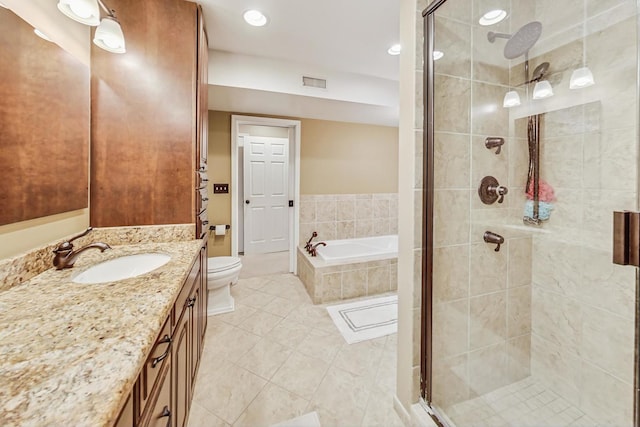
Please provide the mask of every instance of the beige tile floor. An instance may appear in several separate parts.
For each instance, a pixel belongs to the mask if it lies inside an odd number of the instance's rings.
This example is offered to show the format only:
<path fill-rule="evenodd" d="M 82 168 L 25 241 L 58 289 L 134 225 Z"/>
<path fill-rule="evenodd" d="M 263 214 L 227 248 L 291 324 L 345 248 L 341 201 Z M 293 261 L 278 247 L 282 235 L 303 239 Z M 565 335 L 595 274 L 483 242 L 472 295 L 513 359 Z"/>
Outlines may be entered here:
<path fill-rule="evenodd" d="M 351 345 L 346 344 L 327 313 L 325 307 L 312 304 L 302 284 L 296 276 L 287 273 L 240 279 L 232 289 L 236 302 L 236 310 L 230 313 L 209 317 L 204 351 L 196 382 L 196 387 L 189 420 L 189 427 L 220 426 L 267 426 L 293 418 L 312 411 L 317 411 L 323 427 L 340 426 L 403 426 L 393 407 L 396 364 L 396 334 Z"/>
<path fill-rule="evenodd" d="M 264 254 L 248 255 L 239 255 L 243 266 L 239 276 L 241 279 L 289 272 L 289 251 L 284 251 L 282 252 L 277 252 Z"/>

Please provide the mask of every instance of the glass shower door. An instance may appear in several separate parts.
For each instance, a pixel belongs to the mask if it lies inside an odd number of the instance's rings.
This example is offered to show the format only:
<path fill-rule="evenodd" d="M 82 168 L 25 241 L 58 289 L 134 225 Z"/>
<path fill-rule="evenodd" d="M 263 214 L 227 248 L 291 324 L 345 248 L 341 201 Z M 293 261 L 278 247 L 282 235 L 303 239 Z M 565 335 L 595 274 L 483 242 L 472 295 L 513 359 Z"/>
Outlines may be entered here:
<path fill-rule="evenodd" d="M 637 6 L 635 1 L 598 2 L 585 0 L 557 1 L 515 1 L 446 0 L 434 2 L 425 12 L 425 252 L 423 381 L 425 400 L 445 423 L 458 426 L 634 426 L 634 391 L 636 292 L 636 268 L 612 264 L 613 211 L 638 210 L 638 67 Z M 507 16 L 498 22 L 479 22 L 484 13 L 502 8 Z"/>

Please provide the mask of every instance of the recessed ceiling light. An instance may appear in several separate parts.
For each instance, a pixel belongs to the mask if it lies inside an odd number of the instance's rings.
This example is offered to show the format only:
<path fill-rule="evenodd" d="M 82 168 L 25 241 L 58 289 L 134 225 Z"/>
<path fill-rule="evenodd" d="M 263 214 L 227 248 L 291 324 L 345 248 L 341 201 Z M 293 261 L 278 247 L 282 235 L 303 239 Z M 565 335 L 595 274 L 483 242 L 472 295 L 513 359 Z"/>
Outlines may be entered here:
<path fill-rule="evenodd" d="M 399 55 L 401 51 L 401 45 L 399 44 L 394 44 L 389 48 L 387 52 L 391 55 Z"/>
<path fill-rule="evenodd" d="M 433 60 L 436 61 L 440 59 L 444 56 L 444 54 L 443 52 L 438 50 L 434 50 L 433 53 Z"/>
<path fill-rule="evenodd" d="M 267 21 L 267 17 L 261 12 L 257 10 L 249 10 L 244 12 L 243 16 L 245 21 L 249 24 L 253 26 L 262 26 L 266 25 Z"/>
<path fill-rule="evenodd" d="M 495 9 L 487 12 L 479 19 L 479 24 L 485 26 L 493 25 L 500 22 L 506 18 L 507 14 L 506 10 L 499 9 Z"/>
<path fill-rule="evenodd" d="M 41 38 L 48 41 L 51 41 L 51 39 L 44 33 L 38 29 L 36 28 L 34 28 L 34 33 Z"/>

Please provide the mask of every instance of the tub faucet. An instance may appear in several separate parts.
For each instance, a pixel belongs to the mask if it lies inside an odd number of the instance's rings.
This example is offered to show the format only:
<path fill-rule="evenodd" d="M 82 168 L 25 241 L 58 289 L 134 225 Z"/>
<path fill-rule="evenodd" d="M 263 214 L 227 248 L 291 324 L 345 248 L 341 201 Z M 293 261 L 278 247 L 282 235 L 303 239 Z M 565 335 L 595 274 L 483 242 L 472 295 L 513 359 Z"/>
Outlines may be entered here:
<path fill-rule="evenodd" d="M 93 230 L 91 226 L 82 233 L 68 240 L 61 243 L 53 252 L 55 255 L 53 261 L 54 266 L 59 270 L 66 268 L 72 268 L 79 254 L 90 248 L 96 248 L 102 251 L 112 248 L 108 244 L 100 242 L 93 243 L 85 246 L 73 252 L 73 245 L 71 242 L 86 235 Z"/>
<path fill-rule="evenodd" d="M 315 230 L 312 234 L 311 238 L 306 242 L 305 249 L 308 253 L 312 253 L 310 252 L 311 248 L 311 242 L 313 238 L 317 237 L 317 233 Z"/>
<path fill-rule="evenodd" d="M 318 242 L 310 248 L 309 252 L 313 258 L 314 257 L 317 256 L 317 252 L 316 248 L 321 245 L 326 247 L 326 243 L 324 242 Z"/>

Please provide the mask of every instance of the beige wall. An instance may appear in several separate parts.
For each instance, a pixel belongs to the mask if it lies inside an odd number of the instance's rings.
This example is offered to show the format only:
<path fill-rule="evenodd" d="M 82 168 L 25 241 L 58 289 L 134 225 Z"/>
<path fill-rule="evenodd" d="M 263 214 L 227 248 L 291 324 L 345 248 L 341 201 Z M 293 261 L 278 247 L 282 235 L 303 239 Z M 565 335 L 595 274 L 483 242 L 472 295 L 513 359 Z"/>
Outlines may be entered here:
<path fill-rule="evenodd" d="M 301 165 L 300 178 L 301 194 L 333 194 L 396 193 L 398 189 L 398 129 L 394 127 L 305 119 L 301 119 Z M 231 183 L 231 112 L 209 111 L 209 175 L 210 183 Z M 211 224 L 231 224 L 231 186 L 229 194 L 213 194 L 210 184 L 208 215 Z M 223 256 L 231 254 L 231 232 L 224 236 L 210 235 L 209 256 Z"/>
<path fill-rule="evenodd" d="M 301 182 L 301 194 L 348 194 L 371 193 L 396 193 L 398 188 L 398 129 L 393 127 L 304 119 L 302 123 L 301 164 L 300 178 Z"/>
<path fill-rule="evenodd" d="M 407 418 L 412 404 L 419 400 L 419 343 L 421 291 L 419 287 L 421 275 L 420 265 L 421 255 L 421 228 L 422 170 L 420 166 L 422 131 L 422 98 L 415 95 L 422 93 L 421 57 L 417 57 L 416 53 L 422 50 L 416 47 L 422 35 L 420 11 L 426 7 L 428 0 L 400 0 L 400 41 L 403 47 L 400 57 L 400 104 L 398 192 L 398 218 L 402 219 L 398 225 L 399 244 L 398 263 L 398 315 L 396 400 L 398 412 L 405 418 L 405 424 L 409 425 Z"/>
<path fill-rule="evenodd" d="M 208 168 L 209 183 L 208 190 L 209 194 L 208 215 L 210 224 L 231 224 L 231 192 L 235 190 L 230 185 L 228 194 L 213 194 L 212 183 L 226 183 L 231 184 L 231 113 L 213 111 L 209 111 Z M 231 233 L 229 232 L 224 236 L 216 236 L 210 232 L 209 241 L 209 256 L 228 256 L 231 252 Z"/>
<path fill-rule="evenodd" d="M 89 224 L 89 209 L 84 209 L 31 220 L 12 224 L 5 225 L 0 227 L 0 259 L 8 258 L 84 230 Z"/>

